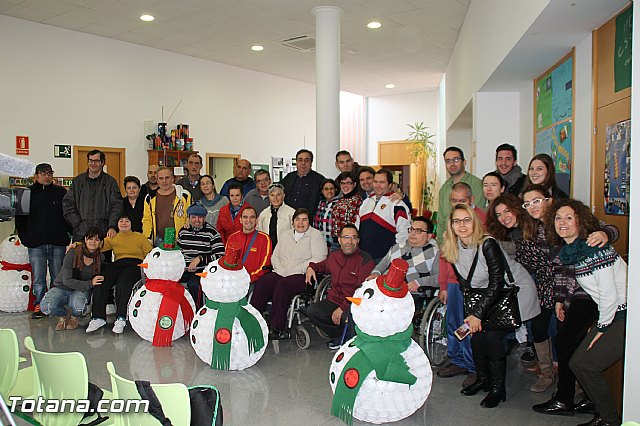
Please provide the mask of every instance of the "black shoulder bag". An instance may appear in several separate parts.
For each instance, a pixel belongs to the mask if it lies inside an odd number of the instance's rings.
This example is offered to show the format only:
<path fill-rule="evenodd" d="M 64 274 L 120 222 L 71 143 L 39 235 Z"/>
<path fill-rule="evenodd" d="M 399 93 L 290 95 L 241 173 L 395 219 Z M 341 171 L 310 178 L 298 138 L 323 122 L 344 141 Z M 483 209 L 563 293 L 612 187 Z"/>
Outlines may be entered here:
<path fill-rule="evenodd" d="M 502 262 L 509 281 L 507 285 L 504 281 L 498 291 L 498 298 L 494 304 L 487 309 L 484 318 L 481 318 L 483 330 L 498 330 L 511 331 L 521 326 L 521 319 L 517 295 L 519 288 L 516 284 L 507 261 L 501 248 L 499 248 Z M 465 317 L 469 316 L 483 297 L 486 297 L 486 288 L 472 288 L 470 284 L 477 264 L 480 246 L 475 255 L 473 262 L 466 280 L 460 275 L 456 267 L 452 264 L 455 273 L 459 283 L 463 298 Z"/>

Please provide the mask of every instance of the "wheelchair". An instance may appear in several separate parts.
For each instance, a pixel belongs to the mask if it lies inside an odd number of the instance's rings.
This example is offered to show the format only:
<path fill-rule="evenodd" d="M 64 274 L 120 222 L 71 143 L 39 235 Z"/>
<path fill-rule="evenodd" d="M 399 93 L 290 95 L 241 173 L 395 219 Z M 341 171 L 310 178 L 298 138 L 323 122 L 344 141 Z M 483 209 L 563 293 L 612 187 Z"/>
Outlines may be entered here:
<path fill-rule="evenodd" d="M 414 335 L 417 342 L 425 352 L 432 366 L 440 366 L 447 360 L 447 339 L 446 316 L 446 306 L 438 298 L 439 289 L 431 287 L 420 287 L 421 293 L 413 295 L 416 306 L 416 312 L 414 318 Z"/>

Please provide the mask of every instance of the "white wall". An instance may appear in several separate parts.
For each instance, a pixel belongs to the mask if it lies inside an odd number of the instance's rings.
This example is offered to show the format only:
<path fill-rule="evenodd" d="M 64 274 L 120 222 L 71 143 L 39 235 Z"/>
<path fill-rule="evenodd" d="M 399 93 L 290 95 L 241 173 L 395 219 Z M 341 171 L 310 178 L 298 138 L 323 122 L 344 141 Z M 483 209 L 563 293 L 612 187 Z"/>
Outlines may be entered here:
<path fill-rule="evenodd" d="M 430 133 L 439 135 L 439 117 L 438 108 L 439 98 L 438 91 L 431 91 L 406 94 L 367 98 L 367 164 L 378 165 L 378 141 L 403 140 L 409 136 L 410 129 L 406 124 L 413 124 L 417 122 L 423 122 L 427 126 Z"/>
<path fill-rule="evenodd" d="M 593 90 L 592 55 L 592 38 L 591 34 L 575 46 L 575 66 L 574 73 L 575 79 L 573 83 L 574 97 L 573 153 L 572 188 L 572 197 L 589 205 L 591 202 L 590 179 L 587 179 L 591 174 L 592 142 L 594 125 L 593 120 L 594 101 L 592 96 Z"/>
<path fill-rule="evenodd" d="M 147 120 L 160 121 L 163 104 L 165 120 L 180 100 L 181 104 L 169 123 L 171 129 L 181 122 L 189 124 L 196 149 L 202 153 L 213 152 L 241 154 L 253 162 L 270 163 L 271 155 L 291 157 L 303 146 L 315 151 L 315 90 L 313 85 L 154 49 L 16 19 L 0 15 L 0 28 L 2 75 L 0 86 L 3 100 L 0 104 L 0 152 L 15 155 L 15 135 L 30 135 L 31 154 L 28 158 L 34 163 L 51 162 L 58 176 L 73 175 L 73 161 L 68 159 L 53 159 L 53 144 L 91 145 L 125 147 L 127 173 L 145 177 L 147 162 L 146 142 L 143 138 L 143 122 Z"/>
<path fill-rule="evenodd" d="M 448 84 L 446 94 L 446 124 L 447 128 L 452 124 L 471 99 L 473 94 L 478 91 L 542 11 L 548 4 L 550 0 L 485 0 L 471 2 L 458 38 L 446 70 Z"/>

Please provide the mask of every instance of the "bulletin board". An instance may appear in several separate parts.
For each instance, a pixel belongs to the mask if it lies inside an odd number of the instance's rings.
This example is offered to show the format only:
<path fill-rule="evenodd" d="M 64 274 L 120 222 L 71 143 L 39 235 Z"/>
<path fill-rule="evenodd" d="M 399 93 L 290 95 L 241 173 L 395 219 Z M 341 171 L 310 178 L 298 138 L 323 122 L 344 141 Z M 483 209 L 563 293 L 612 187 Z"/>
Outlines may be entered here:
<path fill-rule="evenodd" d="M 544 73 L 534 80 L 534 154 L 546 153 L 552 157 L 555 165 L 556 181 L 558 187 L 566 193 L 571 195 L 571 181 L 574 144 L 573 129 L 574 93 L 573 89 L 574 73 L 574 49 Z"/>

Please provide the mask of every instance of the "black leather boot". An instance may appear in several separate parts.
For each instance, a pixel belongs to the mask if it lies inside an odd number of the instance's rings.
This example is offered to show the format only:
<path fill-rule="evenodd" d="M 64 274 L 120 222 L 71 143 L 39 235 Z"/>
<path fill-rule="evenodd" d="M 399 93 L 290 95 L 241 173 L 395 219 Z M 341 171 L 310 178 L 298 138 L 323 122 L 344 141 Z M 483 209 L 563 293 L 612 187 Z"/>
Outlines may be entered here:
<path fill-rule="evenodd" d="M 481 391 L 489 392 L 489 360 L 486 358 L 474 358 L 474 362 L 476 367 L 477 380 L 472 384 L 462 389 L 461 393 L 468 396 L 472 396 L 476 394 Z"/>
<path fill-rule="evenodd" d="M 506 370 L 506 358 L 489 361 L 489 374 L 490 390 L 488 395 L 481 401 L 481 405 L 487 408 L 494 408 L 498 406 L 501 401 L 506 401 L 506 390 L 505 386 Z"/>

